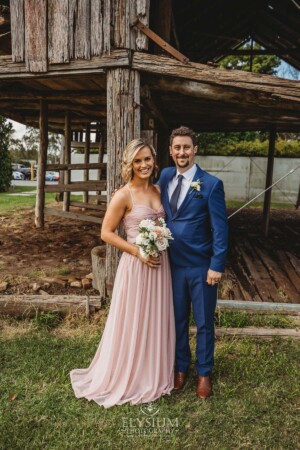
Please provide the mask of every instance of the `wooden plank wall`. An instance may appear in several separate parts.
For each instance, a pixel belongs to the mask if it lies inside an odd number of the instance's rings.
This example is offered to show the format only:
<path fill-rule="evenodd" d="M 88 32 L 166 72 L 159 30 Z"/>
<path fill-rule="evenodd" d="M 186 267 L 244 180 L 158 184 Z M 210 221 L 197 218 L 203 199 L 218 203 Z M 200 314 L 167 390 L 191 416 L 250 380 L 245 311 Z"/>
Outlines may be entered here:
<path fill-rule="evenodd" d="M 14 62 L 25 62 L 27 71 L 32 72 L 47 72 L 49 64 L 67 64 L 73 59 L 83 59 L 90 60 L 91 57 L 109 53 L 111 49 L 121 48 L 138 50 L 147 48 L 147 38 L 140 32 L 130 26 L 133 21 L 138 17 L 143 23 L 148 24 L 150 0 L 62 0 L 11 0 L 12 50 L 12 57 Z"/>

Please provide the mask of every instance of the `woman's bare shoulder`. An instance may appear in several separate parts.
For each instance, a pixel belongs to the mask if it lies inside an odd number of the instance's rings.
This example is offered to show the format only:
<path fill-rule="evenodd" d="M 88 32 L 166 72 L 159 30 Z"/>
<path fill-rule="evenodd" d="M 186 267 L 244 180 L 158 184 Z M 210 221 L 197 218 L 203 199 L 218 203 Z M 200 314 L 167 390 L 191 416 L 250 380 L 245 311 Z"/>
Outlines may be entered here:
<path fill-rule="evenodd" d="M 159 185 L 155 184 L 154 186 L 156 190 L 157 190 L 159 194 L 161 194 L 161 190 Z"/>
<path fill-rule="evenodd" d="M 130 193 L 128 188 L 126 185 L 120 188 L 115 192 L 114 193 L 111 199 L 112 202 L 113 200 L 115 204 L 123 204 L 127 205 L 129 203 L 130 197 Z"/>

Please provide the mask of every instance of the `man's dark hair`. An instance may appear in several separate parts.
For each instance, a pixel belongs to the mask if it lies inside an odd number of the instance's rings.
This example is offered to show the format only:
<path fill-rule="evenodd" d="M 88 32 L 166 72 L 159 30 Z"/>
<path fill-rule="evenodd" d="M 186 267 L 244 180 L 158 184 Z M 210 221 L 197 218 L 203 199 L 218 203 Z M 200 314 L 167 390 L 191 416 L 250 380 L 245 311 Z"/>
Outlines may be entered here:
<path fill-rule="evenodd" d="M 184 126 L 180 126 L 179 128 L 173 130 L 170 136 L 170 146 L 172 146 L 173 140 L 175 137 L 180 136 L 188 136 L 192 139 L 193 145 L 194 147 L 196 144 L 196 135 L 193 130 L 189 128 Z"/>

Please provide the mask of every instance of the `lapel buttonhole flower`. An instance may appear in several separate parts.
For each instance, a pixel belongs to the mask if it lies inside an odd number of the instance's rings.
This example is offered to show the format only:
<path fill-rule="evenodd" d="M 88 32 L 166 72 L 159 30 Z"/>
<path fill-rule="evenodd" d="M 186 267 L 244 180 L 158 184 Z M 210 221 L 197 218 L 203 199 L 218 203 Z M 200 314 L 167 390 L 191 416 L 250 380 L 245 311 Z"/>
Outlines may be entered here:
<path fill-rule="evenodd" d="M 201 185 L 204 183 L 198 179 L 197 180 L 192 182 L 190 186 L 191 188 L 190 195 L 193 191 L 200 192 L 201 190 Z"/>

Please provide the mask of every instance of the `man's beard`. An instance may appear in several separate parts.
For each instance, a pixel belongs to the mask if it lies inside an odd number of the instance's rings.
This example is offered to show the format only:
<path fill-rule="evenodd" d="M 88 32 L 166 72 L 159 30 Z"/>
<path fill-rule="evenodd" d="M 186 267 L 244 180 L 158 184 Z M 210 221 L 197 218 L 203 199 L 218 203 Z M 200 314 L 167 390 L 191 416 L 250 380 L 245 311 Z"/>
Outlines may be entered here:
<path fill-rule="evenodd" d="M 187 167 L 189 165 L 189 161 L 187 157 L 184 162 L 179 162 L 179 161 L 178 157 L 176 160 L 177 164 L 181 167 Z"/>

